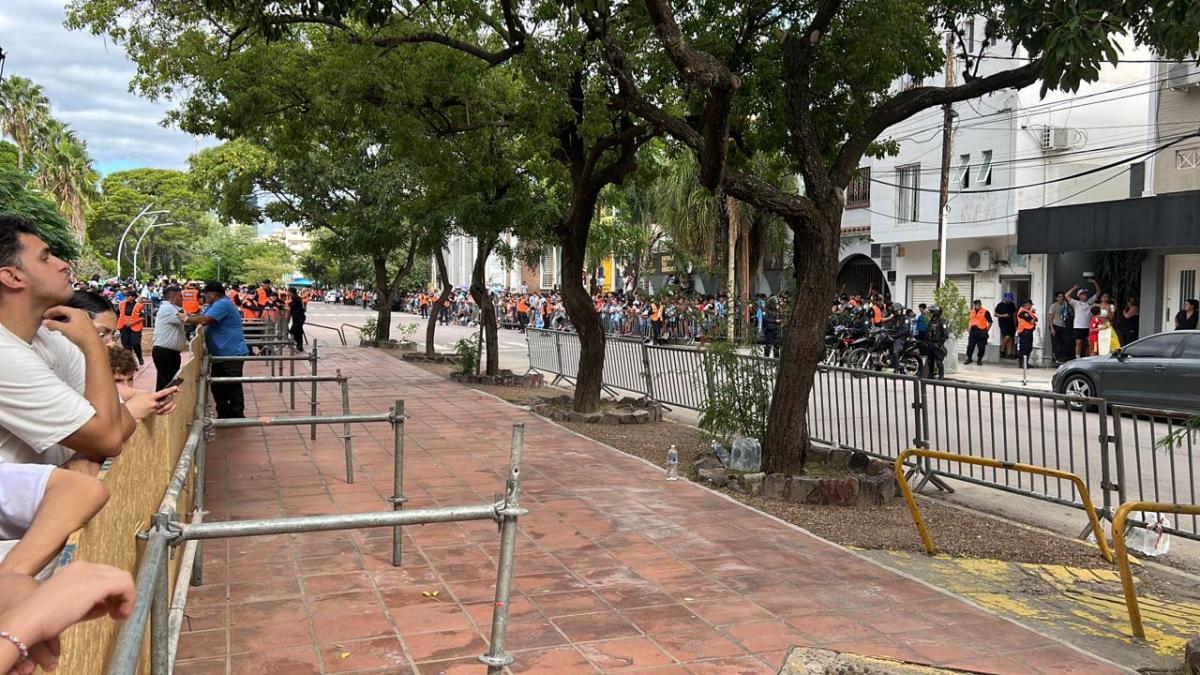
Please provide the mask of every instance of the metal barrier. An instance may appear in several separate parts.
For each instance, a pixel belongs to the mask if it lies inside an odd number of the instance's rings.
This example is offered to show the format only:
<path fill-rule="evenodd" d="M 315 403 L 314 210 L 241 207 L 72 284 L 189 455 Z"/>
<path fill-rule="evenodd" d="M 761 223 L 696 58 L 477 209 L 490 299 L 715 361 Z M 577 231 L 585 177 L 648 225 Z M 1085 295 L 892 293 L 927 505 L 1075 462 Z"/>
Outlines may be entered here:
<path fill-rule="evenodd" d="M 314 339 L 311 349 L 307 355 L 297 355 L 293 344 L 290 355 L 213 356 L 209 358 L 209 363 L 218 362 L 267 362 L 270 367 L 269 379 L 257 378 L 246 380 L 239 378 L 213 378 L 208 372 L 209 382 L 233 382 L 239 380 L 247 383 L 271 381 L 278 384 L 279 392 L 283 393 L 283 384 L 288 382 L 290 390 L 289 406 L 294 410 L 296 403 L 296 384 L 305 381 L 311 383 L 310 416 L 315 418 L 318 414 L 317 383 L 321 380 L 318 375 L 319 346 Z M 308 361 L 310 365 L 310 374 L 305 378 L 296 376 L 295 364 L 300 361 Z M 310 428 L 310 440 L 316 440 L 316 426 L 315 422 Z M 283 376 L 282 369 L 285 362 L 289 367 L 289 375 Z M 343 405 L 347 405 L 344 394 Z"/>
<path fill-rule="evenodd" d="M 344 331 L 340 328 L 325 325 L 306 321 L 304 325 L 305 328 L 312 327 L 331 330 L 338 334 L 340 342 L 342 346 L 347 346 L 347 342 Z"/>
<path fill-rule="evenodd" d="M 1118 405 L 1111 407 L 1117 448 L 1116 481 L 1119 487 L 1119 503 L 1130 501 L 1182 504 L 1197 504 L 1197 483 L 1200 478 L 1200 459 L 1197 455 L 1196 435 L 1185 426 L 1190 414 Z M 1183 537 L 1200 540 L 1200 520 L 1194 512 L 1190 518 L 1177 520 L 1176 525 L 1163 531 Z M 1174 434 L 1178 442 L 1164 444 L 1164 439 Z M 1137 520 L 1131 520 L 1140 525 L 1148 524 Z"/>
<path fill-rule="evenodd" d="M 1115 506 L 1129 499 L 1197 503 L 1200 466 L 1194 433 L 1181 433 L 1177 446 L 1159 447 L 1162 438 L 1184 429 L 1188 414 L 1108 404 L 1103 399 L 1075 397 L 1044 391 L 983 385 L 821 365 L 816 372 L 806 411 L 812 439 L 892 461 L 908 447 L 945 449 L 957 456 L 1048 467 L 1081 478 L 1086 494 L 1071 480 L 1047 474 L 1029 475 L 964 461 L 922 456 L 910 469 L 921 476 L 915 489 L 930 485 L 948 492 L 953 490 L 942 478 L 951 478 L 1082 510 L 1098 505 L 1104 518 L 1112 519 Z M 650 345 L 625 338 L 605 338 L 604 386 L 646 395 L 664 404 L 701 411 L 710 391 L 730 381 L 703 350 Z M 531 369 L 556 374 L 555 382 L 576 378 L 579 358 L 579 336 L 570 332 L 527 329 L 526 336 Z M 769 389 L 774 387 L 777 360 L 742 353 L 738 357 Z M 1171 534 L 1200 540 L 1200 519 L 1193 515 L 1168 530 Z M 1100 496 L 1099 505 L 1086 504 L 1087 494 Z"/>
<path fill-rule="evenodd" d="M 1190 504 L 1179 504 L 1143 501 L 1124 502 L 1117 508 L 1112 527 L 1114 547 L 1133 635 L 1137 638 L 1146 638 L 1129 561 L 1127 548 L 1124 540 L 1130 512 L 1136 509 L 1145 512 L 1188 514 L 1194 518 L 1200 514 L 1200 505 Z"/>
<path fill-rule="evenodd" d="M 142 537 L 148 542 L 137 573 L 135 603 L 130 617 L 122 626 L 108 668 L 109 675 L 134 675 L 138 669 L 143 642 L 149 628 L 152 675 L 166 675 L 170 670 L 186 604 L 187 579 L 194 585 L 202 584 L 201 543 L 207 539 L 381 527 L 393 527 L 393 566 L 401 565 L 402 525 L 492 520 L 500 526 L 500 545 L 489 652 L 479 657 L 490 675 L 498 675 L 514 660 L 507 652 L 508 603 L 511 590 L 518 517 L 527 513 L 519 504 L 524 426 L 514 423 L 509 469 L 503 497 L 491 503 L 403 510 L 403 420 L 403 401 L 398 399 L 390 412 L 373 415 L 348 415 L 320 418 L 320 423 L 351 423 L 388 420 L 394 428 L 394 492 L 391 511 L 218 522 L 203 522 L 205 462 L 209 428 L 309 424 L 311 418 L 211 419 L 205 418 L 207 362 L 200 371 L 199 394 L 194 412 L 195 420 L 159 507 Z M 175 554 L 168 549 L 183 545 L 185 559 L 180 569 L 174 602 L 169 596 L 168 561 Z M 176 509 L 182 492 L 190 487 L 195 495 L 190 523 L 182 523 Z"/>
<path fill-rule="evenodd" d="M 1052 477 L 1073 482 L 1082 495 L 1082 501 L 1088 516 L 1090 528 L 1103 557 L 1109 562 L 1113 562 L 1113 555 L 1107 545 L 1104 532 L 1083 480 L 1077 476 L 1066 472 L 1044 467 L 979 457 L 970 457 L 947 452 L 914 448 L 910 448 L 900 453 L 894 463 L 894 473 L 928 554 L 935 555 L 937 551 L 914 497 L 914 491 L 910 485 L 905 472 L 908 458 L 915 456 L 975 465 L 1012 472 L 1023 472 Z"/>

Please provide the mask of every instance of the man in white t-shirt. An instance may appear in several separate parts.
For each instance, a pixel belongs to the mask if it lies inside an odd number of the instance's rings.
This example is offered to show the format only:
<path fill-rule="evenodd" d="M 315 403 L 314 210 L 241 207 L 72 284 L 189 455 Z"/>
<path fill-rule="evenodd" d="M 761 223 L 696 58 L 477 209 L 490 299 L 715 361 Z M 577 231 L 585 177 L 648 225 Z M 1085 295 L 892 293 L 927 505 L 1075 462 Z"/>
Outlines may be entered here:
<path fill-rule="evenodd" d="M 0 461 L 62 465 L 73 454 L 96 463 L 120 453 L 124 440 L 133 433 L 135 422 L 117 397 L 105 347 L 87 312 L 63 306 L 72 296 L 69 264 L 54 256 L 31 222 L 14 215 L 0 215 L 0 365 Z"/>
<path fill-rule="evenodd" d="M 1072 308 L 1074 315 L 1072 328 L 1074 335 L 1076 357 L 1081 358 L 1089 354 L 1089 334 L 1091 315 L 1091 308 L 1100 293 L 1100 287 L 1094 276 L 1087 278 L 1095 290 L 1094 296 L 1086 290 L 1079 290 L 1077 296 L 1075 292 L 1079 288 L 1079 284 L 1075 284 L 1065 293 L 1066 301 Z"/>

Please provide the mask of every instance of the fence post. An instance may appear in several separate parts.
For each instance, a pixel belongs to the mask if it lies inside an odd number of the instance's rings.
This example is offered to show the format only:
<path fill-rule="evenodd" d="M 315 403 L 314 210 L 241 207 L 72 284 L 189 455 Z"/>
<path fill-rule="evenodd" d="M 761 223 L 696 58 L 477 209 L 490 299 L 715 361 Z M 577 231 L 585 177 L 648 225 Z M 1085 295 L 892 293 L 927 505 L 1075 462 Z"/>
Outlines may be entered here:
<path fill-rule="evenodd" d="M 561 347 L 560 340 L 560 331 L 553 331 L 556 353 L 557 366 L 556 373 L 556 378 L 551 382 L 552 386 L 555 385 L 564 378 L 564 370 Z"/>
<path fill-rule="evenodd" d="M 647 393 L 647 397 L 653 401 L 657 401 L 649 356 L 649 348 L 647 342 L 641 342 L 642 365 L 645 374 Z"/>
<path fill-rule="evenodd" d="M 290 383 L 290 409 L 294 411 L 296 404 L 296 384 L 294 381 Z M 295 376 L 296 372 L 295 367 L 295 360 L 289 362 L 289 376 Z M 290 347 L 290 355 L 295 356 L 296 350 L 294 343 Z"/>
<path fill-rule="evenodd" d="M 394 404 L 393 412 L 394 416 L 393 424 L 394 442 L 394 468 L 393 495 L 389 500 L 393 507 L 393 511 L 401 511 L 407 498 L 403 496 L 404 454 L 404 400 L 398 398 Z M 393 566 L 400 566 L 402 555 L 402 530 L 401 526 L 394 526 L 393 531 L 393 541 L 392 562 Z"/>
<path fill-rule="evenodd" d="M 164 555 L 162 563 L 155 572 L 151 610 L 151 628 L 150 632 L 151 648 L 151 675 L 168 675 L 170 669 L 169 646 L 170 639 L 169 620 L 170 605 L 169 588 L 169 569 L 168 556 Z M 166 520 L 169 516 L 158 513 L 154 518 L 147 546 L 158 546 L 166 549 L 168 545 L 166 539 Z"/>
<path fill-rule="evenodd" d="M 343 423 L 343 436 L 346 466 L 346 478 L 348 484 L 352 484 L 354 480 L 352 444 L 352 431 L 350 422 Z M 340 368 L 335 372 L 340 379 L 340 385 L 342 401 L 342 407 L 343 415 L 349 416 L 351 412 L 349 397 L 349 386 L 348 379 L 342 378 Z"/>
<path fill-rule="evenodd" d="M 513 427 L 510 472 L 506 487 L 502 510 L 497 513 L 501 516 L 501 538 L 491 632 L 490 648 L 487 654 L 480 657 L 481 661 L 488 666 L 488 675 L 500 675 L 514 659 L 506 650 L 506 637 L 508 618 L 508 605 L 511 588 L 513 560 L 515 555 L 517 519 L 521 510 L 519 505 L 520 489 L 520 467 L 522 458 L 524 427 L 523 423 L 515 423 Z"/>
<path fill-rule="evenodd" d="M 312 340 L 312 348 L 310 352 L 310 359 L 311 375 L 315 377 L 318 373 L 318 348 L 317 339 Z M 315 418 L 318 413 L 318 406 L 317 402 L 318 390 L 317 382 L 314 380 L 311 384 L 311 397 L 310 406 L 311 416 Z M 310 440 L 315 440 L 317 433 L 317 426 L 315 422 L 310 429 Z"/>

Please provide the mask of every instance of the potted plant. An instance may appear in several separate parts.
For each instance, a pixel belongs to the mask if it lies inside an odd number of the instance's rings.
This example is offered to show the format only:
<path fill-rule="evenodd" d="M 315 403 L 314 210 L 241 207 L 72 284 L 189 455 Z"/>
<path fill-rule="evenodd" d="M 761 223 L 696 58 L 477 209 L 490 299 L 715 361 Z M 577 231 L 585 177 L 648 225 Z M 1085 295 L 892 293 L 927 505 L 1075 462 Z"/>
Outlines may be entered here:
<path fill-rule="evenodd" d="M 365 347 L 376 347 L 378 330 L 377 322 L 375 318 L 369 318 L 364 321 L 362 326 L 359 328 L 360 346 Z"/>
<path fill-rule="evenodd" d="M 970 306 L 968 300 L 962 296 L 957 287 L 951 280 L 947 278 L 935 292 L 933 301 L 941 307 L 949 336 L 945 344 L 946 356 L 944 360 L 945 372 L 953 373 L 958 371 L 958 343 L 961 337 L 967 332 L 970 318 Z"/>

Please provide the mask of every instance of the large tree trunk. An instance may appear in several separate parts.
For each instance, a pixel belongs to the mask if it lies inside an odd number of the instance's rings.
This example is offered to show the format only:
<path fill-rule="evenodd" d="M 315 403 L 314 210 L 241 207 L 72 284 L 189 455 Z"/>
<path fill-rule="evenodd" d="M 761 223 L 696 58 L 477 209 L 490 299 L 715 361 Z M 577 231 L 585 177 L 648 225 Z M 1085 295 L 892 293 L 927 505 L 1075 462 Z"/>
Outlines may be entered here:
<path fill-rule="evenodd" d="M 426 343 L 425 350 L 426 356 L 433 357 L 436 351 L 434 340 L 440 309 L 450 296 L 452 289 L 449 279 L 443 250 L 439 247 L 435 247 L 434 257 L 437 276 L 442 289 L 434 304 L 430 308 L 430 315 L 427 322 L 426 331 Z"/>
<path fill-rule="evenodd" d="M 486 263 L 495 245 L 495 240 L 487 241 L 477 240 L 477 250 L 473 266 L 470 293 L 479 308 L 481 325 L 484 331 L 484 338 L 486 345 L 485 375 L 494 376 L 499 373 L 497 322 L 495 308 L 485 279 Z"/>
<path fill-rule="evenodd" d="M 393 288 L 387 268 L 387 257 L 382 255 L 373 255 L 372 261 L 375 278 L 375 285 L 378 296 L 377 315 L 377 330 L 376 339 L 381 342 L 390 340 L 391 301 Z"/>
<path fill-rule="evenodd" d="M 583 276 L 587 239 L 594 203 L 581 205 L 576 203 L 567 217 L 562 229 L 567 235 L 559 237 L 562 245 L 562 296 L 571 321 L 578 335 L 580 346 L 579 366 L 575 387 L 573 409 L 578 412 L 594 412 L 599 410 L 603 380 L 604 352 L 604 336 L 600 321 L 590 296 L 583 284 Z"/>
<path fill-rule="evenodd" d="M 795 235 L 793 241 L 793 259 L 796 288 L 803 292 L 796 296 L 787 321 L 768 421 L 766 437 L 763 441 L 763 470 L 769 473 L 801 474 L 810 440 L 807 416 L 808 403 L 817 367 L 823 354 L 823 336 L 830 300 L 836 292 L 836 270 L 839 245 L 841 211 L 826 213 L 826 222 L 809 224 L 789 223 Z"/>

